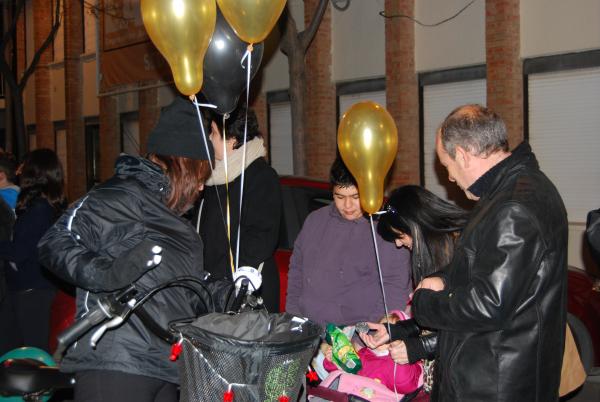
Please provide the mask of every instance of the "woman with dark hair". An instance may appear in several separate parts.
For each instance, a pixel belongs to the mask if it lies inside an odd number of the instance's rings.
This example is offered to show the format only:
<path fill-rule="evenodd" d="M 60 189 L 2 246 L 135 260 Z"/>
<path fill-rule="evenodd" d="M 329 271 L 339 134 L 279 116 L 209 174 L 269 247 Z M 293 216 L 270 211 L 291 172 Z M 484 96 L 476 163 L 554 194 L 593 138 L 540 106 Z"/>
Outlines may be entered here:
<path fill-rule="evenodd" d="M 385 240 L 396 243 L 398 247 L 407 247 L 412 253 L 412 267 L 413 283 L 417 284 L 425 277 L 442 268 L 448 264 L 452 258 L 455 240 L 467 221 L 468 213 L 458 206 L 448 203 L 422 187 L 411 185 L 407 185 L 393 191 L 386 206 L 387 213 L 381 216 L 378 223 L 378 232 Z"/>
<path fill-rule="evenodd" d="M 180 276 L 192 276 L 203 280 L 206 273 L 203 269 L 203 244 L 195 229 L 181 215 L 193 206 L 210 173 L 209 159 L 213 156 L 208 139 L 203 139 L 195 107 L 188 100 L 178 98 L 162 111 L 158 124 L 149 135 L 146 158 L 122 155 L 117 159 L 114 176 L 91 191 L 72 206 L 47 233 L 39 244 L 40 259 L 57 275 L 77 287 L 77 317 L 85 316 L 100 297 L 135 283 L 137 289 L 148 290 Z M 101 401 L 177 401 L 177 364 L 169 360 L 170 346 L 154 334 L 136 317 L 131 317 L 119 327 L 109 331 L 101 338 L 95 348 L 90 347 L 90 332 L 69 348 L 61 366 L 62 370 L 76 373 L 75 400 L 88 402 Z M 164 328 L 172 321 L 194 317 L 207 311 L 196 295 L 186 288 L 174 287 L 159 292 L 144 304 L 147 314 Z"/>
<path fill-rule="evenodd" d="M 265 307 L 271 312 L 279 312 L 279 276 L 274 256 L 279 236 L 279 227 L 281 216 L 281 190 L 277 173 L 267 162 L 264 157 L 266 153 L 263 140 L 258 130 L 258 123 L 254 111 L 249 108 L 245 148 L 244 137 L 246 114 L 245 105 L 240 105 L 223 123 L 223 117 L 215 113 L 210 114 L 211 126 L 210 138 L 215 150 L 215 168 L 211 177 L 208 181 L 201 209 L 200 233 L 205 244 L 205 261 L 207 269 L 216 278 L 232 278 L 232 267 L 235 267 L 238 232 L 240 226 L 239 257 L 238 266 L 262 267 L 262 286 L 259 292 L 263 299 Z M 240 225 L 240 207 L 241 171 L 245 172 Z M 243 155 L 246 151 L 245 167 L 243 165 Z"/>
<path fill-rule="evenodd" d="M 51 280 L 51 275 L 38 261 L 36 246 L 40 239 L 66 207 L 66 202 L 63 190 L 63 169 L 55 152 L 49 149 L 37 149 L 27 154 L 17 172 L 21 188 L 16 207 L 17 219 L 14 226 L 12 240 L 0 242 L 0 258 L 9 261 L 5 266 L 5 274 L 8 293 L 0 308 L 0 355 L 13 348 L 26 345 L 48 350 L 50 318 L 50 308 L 56 289 Z"/>
<path fill-rule="evenodd" d="M 405 247 L 412 251 L 412 272 L 414 284 L 419 283 L 423 278 L 441 270 L 450 263 L 453 256 L 455 241 L 468 221 L 468 212 L 443 200 L 424 188 L 412 185 L 407 185 L 394 190 L 391 194 L 386 206 L 386 213 L 379 218 L 377 231 L 386 241 L 395 242 L 398 247 Z M 429 360 L 434 359 L 437 345 L 437 334 L 422 330 L 413 318 L 390 326 L 390 335 L 386 326 L 369 322 L 369 327 L 377 332 L 371 335 L 361 333 L 361 337 L 369 347 L 378 346 L 391 340 L 390 355 L 397 364 L 414 363 L 422 359 Z"/>

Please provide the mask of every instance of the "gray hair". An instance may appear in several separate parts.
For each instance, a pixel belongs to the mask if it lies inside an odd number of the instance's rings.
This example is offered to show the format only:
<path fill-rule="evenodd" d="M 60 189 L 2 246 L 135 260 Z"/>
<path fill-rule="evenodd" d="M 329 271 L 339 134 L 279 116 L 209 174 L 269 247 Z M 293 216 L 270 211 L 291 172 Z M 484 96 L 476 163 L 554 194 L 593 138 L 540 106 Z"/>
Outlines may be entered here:
<path fill-rule="evenodd" d="M 460 146 L 466 150 L 477 156 L 485 157 L 498 151 L 508 152 L 508 140 L 505 124 L 499 115 L 483 106 L 476 104 L 470 104 L 461 106 L 452 111 L 446 118 L 439 129 L 442 144 L 446 152 L 454 159 L 456 152 L 456 146 Z"/>

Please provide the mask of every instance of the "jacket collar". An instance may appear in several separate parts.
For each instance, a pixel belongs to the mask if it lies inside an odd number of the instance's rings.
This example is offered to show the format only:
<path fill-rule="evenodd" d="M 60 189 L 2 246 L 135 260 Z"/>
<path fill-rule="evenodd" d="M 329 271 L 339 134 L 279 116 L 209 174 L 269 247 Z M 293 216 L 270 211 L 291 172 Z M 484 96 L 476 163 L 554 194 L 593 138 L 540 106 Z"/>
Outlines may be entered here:
<path fill-rule="evenodd" d="M 363 224 L 367 222 L 367 220 L 364 215 L 354 220 L 349 220 L 345 218 L 341 215 L 334 202 L 332 202 L 329 206 L 329 214 L 332 218 L 340 221 L 344 223 L 353 224 Z"/>
<path fill-rule="evenodd" d="M 490 193 L 495 189 L 506 174 L 512 171 L 517 167 L 524 164 L 531 165 L 537 168 L 538 164 L 529 144 L 523 141 L 509 156 L 491 168 L 471 185 L 468 189 L 469 192 L 480 198 Z"/>

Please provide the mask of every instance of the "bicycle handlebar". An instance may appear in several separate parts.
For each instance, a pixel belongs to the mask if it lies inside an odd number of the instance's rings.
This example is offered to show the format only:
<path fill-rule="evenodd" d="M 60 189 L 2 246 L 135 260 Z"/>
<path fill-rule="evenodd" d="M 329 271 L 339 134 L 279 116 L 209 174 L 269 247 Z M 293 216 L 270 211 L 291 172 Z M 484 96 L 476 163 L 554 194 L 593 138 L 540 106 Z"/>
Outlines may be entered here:
<path fill-rule="evenodd" d="M 75 321 L 72 325 L 57 336 L 58 345 L 53 357 L 54 357 L 55 361 L 60 361 L 64 352 L 68 346 L 80 338 L 91 329 L 111 316 L 107 315 L 108 309 L 100 307 L 100 300 L 99 302 L 99 306 L 91 311 L 85 316 Z"/>

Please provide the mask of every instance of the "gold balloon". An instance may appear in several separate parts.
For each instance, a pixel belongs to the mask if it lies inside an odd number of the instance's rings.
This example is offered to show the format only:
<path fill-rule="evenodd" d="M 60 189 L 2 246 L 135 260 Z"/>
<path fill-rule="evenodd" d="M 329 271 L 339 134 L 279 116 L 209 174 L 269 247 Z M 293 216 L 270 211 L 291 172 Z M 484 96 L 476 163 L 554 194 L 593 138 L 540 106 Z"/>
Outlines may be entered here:
<path fill-rule="evenodd" d="M 394 120 L 384 107 L 372 101 L 367 101 L 354 104 L 342 117 L 338 130 L 338 146 L 342 159 L 356 180 L 358 185 L 361 205 L 364 211 L 370 214 L 377 212 L 383 203 L 384 187 L 384 181 L 397 153 L 398 143 L 397 129 Z"/>
<path fill-rule="evenodd" d="M 261 42 L 268 36 L 281 14 L 286 3 L 286 0 L 217 0 L 218 5 L 225 18 L 241 40 L 252 44 Z"/>
<path fill-rule="evenodd" d="M 203 60 L 216 24 L 216 5 L 215 0 L 141 0 L 141 11 L 144 25 L 151 40 L 167 61 L 171 69 L 177 89 L 185 95 L 192 95 L 198 93 L 202 87 L 203 79 Z"/>

